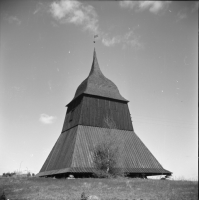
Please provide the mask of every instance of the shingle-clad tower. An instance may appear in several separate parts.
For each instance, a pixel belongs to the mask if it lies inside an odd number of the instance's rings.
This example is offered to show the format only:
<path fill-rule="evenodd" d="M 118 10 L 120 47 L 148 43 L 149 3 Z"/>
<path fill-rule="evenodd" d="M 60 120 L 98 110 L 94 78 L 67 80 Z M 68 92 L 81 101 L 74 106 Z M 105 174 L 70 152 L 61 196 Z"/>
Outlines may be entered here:
<path fill-rule="evenodd" d="M 81 83 L 77 89 L 74 97 L 71 102 L 66 105 L 68 106 L 62 131 L 58 139 L 37 176 L 54 176 L 58 177 L 67 176 L 67 174 L 73 174 L 76 176 L 91 174 L 95 168 L 92 159 L 92 150 L 97 143 L 102 140 L 103 135 L 107 133 L 110 129 L 104 121 L 107 116 L 116 124 L 111 130 L 122 138 L 123 144 L 122 162 L 121 164 L 123 171 L 128 173 L 131 176 L 138 176 L 144 173 L 146 176 L 155 175 L 171 175 L 171 172 L 164 169 L 135 133 L 132 123 L 128 106 L 128 100 L 122 97 L 116 85 L 102 74 L 99 66 L 95 49 L 94 49 L 92 66 L 88 77 Z"/>

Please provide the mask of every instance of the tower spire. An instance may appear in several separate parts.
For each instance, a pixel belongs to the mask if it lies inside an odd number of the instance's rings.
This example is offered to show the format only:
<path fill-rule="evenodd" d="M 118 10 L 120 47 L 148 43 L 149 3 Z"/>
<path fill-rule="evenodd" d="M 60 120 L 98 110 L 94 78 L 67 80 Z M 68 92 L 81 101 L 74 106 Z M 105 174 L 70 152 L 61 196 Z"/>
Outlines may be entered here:
<path fill-rule="evenodd" d="M 82 93 L 87 94 L 104 97 L 114 99 L 120 100 L 125 102 L 129 102 L 123 97 L 122 97 L 116 85 L 110 80 L 104 76 L 99 66 L 96 51 L 94 47 L 93 55 L 93 59 L 91 69 L 89 74 L 87 78 L 81 83 L 77 89 L 75 94 L 74 99 L 81 95 Z"/>
<path fill-rule="evenodd" d="M 96 51 L 94 46 L 93 56 L 93 60 L 91 68 L 89 75 L 89 76 L 94 73 L 94 74 L 99 75 L 100 75 L 104 76 L 101 71 L 98 63 Z"/>

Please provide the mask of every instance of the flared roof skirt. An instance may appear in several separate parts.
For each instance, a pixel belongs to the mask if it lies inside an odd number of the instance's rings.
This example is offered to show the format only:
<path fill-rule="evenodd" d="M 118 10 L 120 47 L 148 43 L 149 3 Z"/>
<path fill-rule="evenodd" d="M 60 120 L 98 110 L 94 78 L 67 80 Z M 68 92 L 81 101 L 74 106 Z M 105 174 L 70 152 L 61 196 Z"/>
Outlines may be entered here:
<path fill-rule="evenodd" d="M 91 70 L 87 78 L 81 83 L 77 89 L 74 97 L 73 100 L 82 94 L 87 94 L 104 97 L 114 99 L 123 101 L 127 102 L 129 101 L 122 97 L 116 85 L 110 80 L 103 75 L 101 71 L 99 66 L 95 49 L 94 48 L 93 59 Z"/>
<path fill-rule="evenodd" d="M 91 173 L 95 172 L 95 168 L 92 161 L 92 150 L 99 142 L 104 140 L 103 136 L 111 130 L 108 128 L 86 126 L 78 125 L 62 133 L 56 143 L 39 173 L 38 172 L 37 176 L 46 176 L 59 174 L 66 173 Z M 124 173 L 144 174 L 148 176 L 153 175 L 170 175 L 173 173 L 165 169 L 161 165 L 147 148 L 137 135 L 132 131 L 123 130 L 115 129 L 111 129 L 112 133 L 119 139 L 115 142 L 120 141 L 119 148 L 123 147 L 122 148 L 122 157 L 123 161 L 119 163 L 119 167 Z"/>

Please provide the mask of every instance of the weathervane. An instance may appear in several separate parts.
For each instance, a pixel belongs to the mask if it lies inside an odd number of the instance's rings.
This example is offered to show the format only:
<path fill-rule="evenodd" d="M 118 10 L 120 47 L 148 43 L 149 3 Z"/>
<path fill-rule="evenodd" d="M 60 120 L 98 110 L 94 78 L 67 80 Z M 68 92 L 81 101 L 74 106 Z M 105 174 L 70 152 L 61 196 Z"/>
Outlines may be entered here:
<path fill-rule="evenodd" d="M 99 37 L 97 36 L 99 35 L 94 35 L 94 39 L 93 43 L 95 44 L 95 38 Z"/>

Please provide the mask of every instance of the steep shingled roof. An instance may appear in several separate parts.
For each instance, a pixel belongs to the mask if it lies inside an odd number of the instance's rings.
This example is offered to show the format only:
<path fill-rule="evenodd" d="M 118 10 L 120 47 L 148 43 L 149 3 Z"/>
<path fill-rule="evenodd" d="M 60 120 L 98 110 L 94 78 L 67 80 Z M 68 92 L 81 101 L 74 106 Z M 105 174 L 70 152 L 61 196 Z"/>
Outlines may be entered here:
<path fill-rule="evenodd" d="M 103 135 L 111 131 L 111 133 L 119 137 L 120 145 L 122 148 L 122 156 L 123 162 L 119 163 L 124 172 L 133 173 L 143 173 L 147 175 L 171 175 L 170 171 L 164 169 L 136 134 L 132 131 L 121 130 L 115 129 L 110 129 L 104 128 L 78 125 L 62 133 L 55 144 L 45 163 L 40 171 L 36 176 L 43 176 L 52 175 L 70 172 L 74 172 L 78 173 L 89 172 L 91 173 L 95 170 L 92 159 L 92 150 L 96 144 L 103 140 Z"/>
<path fill-rule="evenodd" d="M 75 94 L 74 99 L 81 95 L 82 93 L 87 94 L 104 97 L 110 98 L 127 102 L 129 101 L 122 97 L 116 85 L 110 80 L 103 75 L 101 71 L 99 66 L 95 49 L 94 50 L 93 57 L 93 61 L 92 65 L 91 70 L 87 78 L 81 83 L 77 89 Z"/>

